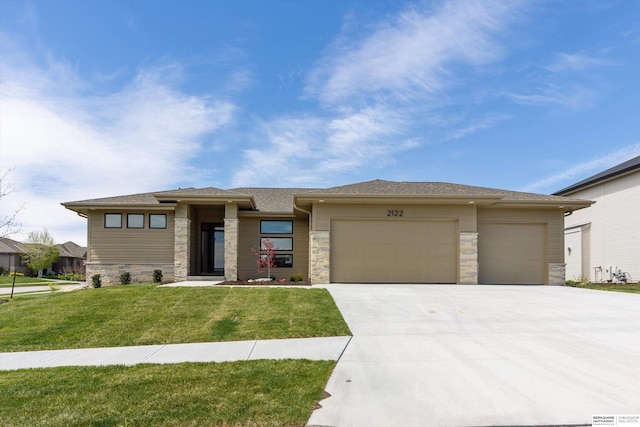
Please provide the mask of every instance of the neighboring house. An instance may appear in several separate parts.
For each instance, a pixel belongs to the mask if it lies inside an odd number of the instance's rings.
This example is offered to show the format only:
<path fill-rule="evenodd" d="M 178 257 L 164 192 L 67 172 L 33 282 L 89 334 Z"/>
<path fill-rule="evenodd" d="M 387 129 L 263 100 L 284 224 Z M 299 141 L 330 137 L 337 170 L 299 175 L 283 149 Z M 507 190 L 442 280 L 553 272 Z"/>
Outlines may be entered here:
<path fill-rule="evenodd" d="M 214 275 L 231 281 L 260 277 L 252 250 L 267 238 L 276 245 L 278 266 L 273 273 L 279 278 L 287 278 L 300 272 L 313 283 L 343 282 L 426 283 L 564 284 L 563 222 L 565 213 L 588 206 L 591 202 L 578 199 L 445 183 L 374 181 L 323 189 L 283 188 L 239 188 L 227 190 L 215 188 L 193 188 L 62 203 L 65 207 L 88 218 L 87 278 L 99 273 L 105 283 L 117 283 L 121 272 L 129 271 L 134 281 L 151 281 L 154 269 L 161 269 L 166 280 L 184 280 Z"/>
<path fill-rule="evenodd" d="M 640 155 L 609 169 L 556 192 L 555 195 L 568 196 L 588 199 L 596 202 L 593 206 L 573 213 L 565 218 L 565 256 L 567 267 L 567 279 L 579 280 L 583 277 L 595 282 L 618 281 L 623 277 L 618 273 L 624 273 L 627 280 L 640 281 Z"/>
<path fill-rule="evenodd" d="M 70 241 L 63 244 L 56 245 L 59 252 L 59 259 L 52 265 L 51 269 L 58 274 L 62 274 L 76 272 L 80 272 L 84 270 L 84 265 L 86 261 L 87 249 L 88 248 L 80 246 L 73 242 Z"/>
<path fill-rule="evenodd" d="M 13 272 L 27 274 L 29 270 L 22 258 L 27 252 L 22 243 L 13 240 L 5 237 L 0 237 L 0 265 L 4 270 L 4 275 Z"/>

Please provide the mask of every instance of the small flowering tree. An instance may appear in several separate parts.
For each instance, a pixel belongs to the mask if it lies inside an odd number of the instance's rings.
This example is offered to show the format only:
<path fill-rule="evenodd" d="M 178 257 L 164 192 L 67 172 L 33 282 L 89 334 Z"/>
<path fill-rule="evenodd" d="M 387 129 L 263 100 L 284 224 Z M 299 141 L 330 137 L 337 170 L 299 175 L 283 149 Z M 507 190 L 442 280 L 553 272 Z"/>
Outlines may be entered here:
<path fill-rule="evenodd" d="M 261 241 L 261 248 L 255 247 L 251 249 L 256 257 L 257 272 L 262 273 L 267 273 L 267 277 L 271 278 L 271 269 L 276 268 L 275 257 L 276 252 L 274 248 L 274 243 L 267 239 Z"/>

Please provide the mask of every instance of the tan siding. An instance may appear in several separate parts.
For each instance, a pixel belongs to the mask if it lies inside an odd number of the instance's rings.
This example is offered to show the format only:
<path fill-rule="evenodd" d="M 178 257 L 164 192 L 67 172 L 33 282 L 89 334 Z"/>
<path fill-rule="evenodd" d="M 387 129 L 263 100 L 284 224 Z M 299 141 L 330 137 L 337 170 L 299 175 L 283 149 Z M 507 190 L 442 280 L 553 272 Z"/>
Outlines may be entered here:
<path fill-rule="evenodd" d="M 517 223 L 538 223 L 547 225 L 547 255 L 549 263 L 564 263 L 564 216 L 561 209 L 520 209 L 492 208 L 478 207 L 478 223 L 488 222 Z"/>
<path fill-rule="evenodd" d="M 260 245 L 260 218 L 242 217 L 241 215 L 239 226 L 238 274 L 239 280 L 245 280 L 266 275 L 264 273 L 258 274 L 256 266 L 256 257 L 251 249 Z M 271 273 L 279 279 L 283 278 L 287 280 L 296 273 L 301 272 L 306 280 L 308 278 L 309 236 L 308 217 L 290 218 L 283 218 L 269 217 L 268 220 L 294 220 L 293 249 L 293 268 L 277 268 Z M 288 237 L 291 235 L 271 235 L 274 237 Z M 284 251 L 283 253 L 292 253 Z"/>
<path fill-rule="evenodd" d="M 104 211 L 91 211 L 88 218 L 89 236 L 89 251 L 88 256 L 90 262 L 109 263 L 173 263 L 174 257 L 174 213 L 170 211 L 166 212 L 154 211 L 150 213 L 161 213 L 167 215 L 167 229 L 148 229 L 148 216 L 149 212 L 139 211 L 119 212 L 111 209 L 108 213 L 123 213 L 123 229 L 104 228 Z M 126 229 L 126 213 L 145 213 L 145 229 Z"/>
<path fill-rule="evenodd" d="M 387 210 L 402 210 L 402 219 L 450 219 L 458 221 L 460 232 L 476 232 L 476 207 L 469 205 L 433 205 L 399 204 L 391 202 L 387 204 L 333 204 L 315 203 L 314 208 L 314 230 L 329 231 L 331 219 L 350 218 L 373 219 L 388 219 Z"/>

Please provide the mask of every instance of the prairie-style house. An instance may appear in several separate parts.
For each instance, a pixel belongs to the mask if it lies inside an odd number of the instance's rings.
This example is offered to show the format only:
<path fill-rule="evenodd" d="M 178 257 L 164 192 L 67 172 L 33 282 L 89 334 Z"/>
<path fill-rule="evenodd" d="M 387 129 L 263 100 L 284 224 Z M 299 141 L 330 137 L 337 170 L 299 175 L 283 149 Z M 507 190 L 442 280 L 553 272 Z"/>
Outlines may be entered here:
<path fill-rule="evenodd" d="M 287 279 L 298 272 L 313 283 L 344 283 L 563 284 L 565 279 L 564 250 L 564 218 L 566 214 L 590 205 L 589 201 L 561 196 L 536 194 L 438 182 L 399 182 L 375 180 L 330 188 L 190 188 L 62 203 L 65 207 L 87 218 L 88 228 L 87 278 L 99 273 L 104 283 L 117 283 L 121 272 L 130 271 L 133 281 L 150 282 L 155 269 L 162 269 L 165 280 L 180 281 L 205 277 L 217 277 L 232 281 L 259 277 L 252 248 L 261 247 L 268 238 L 275 246 L 277 267 L 274 271 L 275 277 Z"/>

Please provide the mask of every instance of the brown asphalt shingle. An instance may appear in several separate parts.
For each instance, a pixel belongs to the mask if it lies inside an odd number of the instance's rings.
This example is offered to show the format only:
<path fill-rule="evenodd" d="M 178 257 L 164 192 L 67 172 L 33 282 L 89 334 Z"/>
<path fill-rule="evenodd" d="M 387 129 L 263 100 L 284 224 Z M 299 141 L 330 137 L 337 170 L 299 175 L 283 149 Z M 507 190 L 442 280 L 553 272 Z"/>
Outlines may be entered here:
<path fill-rule="evenodd" d="M 506 201 L 548 201 L 552 202 L 573 201 L 583 201 L 579 199 L 550 195 L 503 190 L 490 188 L 438 182 L 402 182 L 379 180 L 373 180 L 364 182 L 322 189 L 318 188 L 259 188 L 243 187 L 226 190 L 213 187 L 203 188 L 191 188 L 94 199 L 65 203 L 65 205 L 86 206 L 103 204 L 108 205 L 151 205 L 160 203 L 153 194 L 172 197 L 187 196 L 253 196 L 258 210 L 264 212 L 278 212 L 289 213 L 293 212 L 293 205 L 294 195 L 314 194 L 331 195 L 377 196 L 392 195 L 423 196 L 492 196 L 499 197 Z"/>

